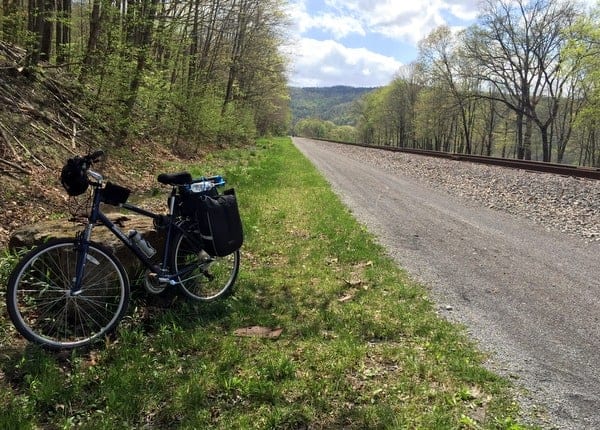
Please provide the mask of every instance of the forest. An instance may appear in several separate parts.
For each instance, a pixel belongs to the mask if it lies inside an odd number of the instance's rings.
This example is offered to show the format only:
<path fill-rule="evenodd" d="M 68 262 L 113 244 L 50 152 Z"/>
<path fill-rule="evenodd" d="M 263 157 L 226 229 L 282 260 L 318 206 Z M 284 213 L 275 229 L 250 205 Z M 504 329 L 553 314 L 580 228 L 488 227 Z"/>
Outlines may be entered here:
<path fill-rule="evenodd" d="M 477 24 L 458 32 L 444 26 L 438 27 L 419 43 L 419 56 L 414 62 L 403 67 L 389 85 L 377 89 L 358 99 L 354 105 L 355 125 L 351 130 L 345 125 L 308 117 L 296 123 L 295 133 L 302 135 L 339 139 L 363 143 L 505 157 L 592 166 L 600 166 L 600 5 L 589 11 L 576 2 L 551 0 L 485 0 L 482 4 Z"/>
<path fill-rule="evenodd" d="M 318 138 L 325 138 L 345 142 L 356 142 L 356 124 L 359 117 L 356 113 L 357 101 L 375 89 L 373 88 L 360 88 L 344 86 L 303 88 L 290 87 L 290 100 L 292 120 L 292 133 L 307 137 Z"/>
<path fill-rule="evenodd" d="M 70 115 L 65 126 L 99 135 L 112 145 L 121 146 L 145 136 L 163 142 L 175 152 L 195 151 L 202 144 L 249 142 L 257 135 L 287 133 L 289 121 L 289 100 L 286 77 L 287 60 L 278 49 L 284 42 L 287 23 L 283 0 L 195 0 L 191 1 L 141 0 L 93 0 L 77 2 L 70 0 L 1 0 L 0 5 L 0 41 L 3 61 L 10 55 L 14 68 L 3 64 L 3 76 L 16 75 L 33 83 L 58 72 L 69 85 L 69 93 L 56 87 L 55 96 L 71 106 L 77 106 L 78 115 Z M 15 102 L 6 85 L 0 89 L 9 105 Z"/>
<path fill-rule="evenodd" d="M 316 112 L 319 94 L 303 89 L 316 100 L 290 106 L 290 94 L 295 99 L 298 90 L 287 86 L 289 60 L 281 49 L 287 42 L 286 0 L 194 0 L 190 2 L 158 0 L 4 0 L 0 1 L 0 53 L 4 110 L 21 104 L 5 83 L 15 75 L 33 84 L 58 73 L 70 88 L 54 87 L 54 97 L 71 110 L 59 126 L 79 137 L 87 133 L 119 147 L 143 137 L 162 142 L 175 153 L 197 152 L 202 145 L 252 141 L 258 135 L 280 135 L 288 133 L 382 145 L 388 145 L 596 166 L 600 165 L 600 4 L 591 9 L 571 0 L 485 0 L 480 3 L 479 17 L 475 25 L 458 31 L 440 25 L 419 43 L 419 58 L 399 70 L 393 81 L 383 88 L 348 91 L 339 87 L 324 95 L 328 112 Z M 351 104 L 348 94 L 362 95 Z M 290 108 L 296 116 L 292 129 Z M 5 133 L 17 132 L 7 125 Z"/>
<path fill-rule="evenodd" d="M 307 87 L 303 88 L 297 87 L 290 87 L 290 101 L 292 118 L 294 122 L 304 119 L 311 118 L 316 118 L 342 125 L 355 125 L 356 117 L 353 110 L 355 101 L 369 92 L 373 91 L 376 88 L 366 88 L 343 86 L 335 86 L 333 87 Z"/>

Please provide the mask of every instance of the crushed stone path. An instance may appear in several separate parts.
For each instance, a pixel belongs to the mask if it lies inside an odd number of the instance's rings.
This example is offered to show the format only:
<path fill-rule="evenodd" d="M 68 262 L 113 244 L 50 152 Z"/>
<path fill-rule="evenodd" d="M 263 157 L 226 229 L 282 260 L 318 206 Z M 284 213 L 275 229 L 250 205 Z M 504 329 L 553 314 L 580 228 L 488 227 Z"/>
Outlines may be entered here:
<path fill-rule="evenodd" d="M 466 326 L 469 333 L 490 356 L 489 368 L 514 381 L 518 398 L 529 420 L 545 429 L 600 429 L 600 322 L 600 182 L 391 152 L 298 138 L 293 142 L 322 173 L 359 221 L 365 224 L 409 275 L 427 287 L 441 315 Z"/>

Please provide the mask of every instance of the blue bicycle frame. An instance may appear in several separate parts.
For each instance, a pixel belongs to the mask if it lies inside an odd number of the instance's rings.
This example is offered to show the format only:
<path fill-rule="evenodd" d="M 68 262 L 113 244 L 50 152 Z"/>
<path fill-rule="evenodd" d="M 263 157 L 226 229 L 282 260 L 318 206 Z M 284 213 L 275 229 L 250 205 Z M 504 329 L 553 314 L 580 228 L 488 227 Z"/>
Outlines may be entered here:
<path fill-rule="evenodd" d="M 173 189 L 168 201 L 169 210 L 167 215 L 159 215 L 128 203 L 119 204 L 119 206 L 129 211 L 158 220 L 162 218 L 167 220 L 166 225 L 167 229 L 163 255 L 162 266 L 155 265 L 138 247 L 133 245 L 129 237 L 99 209 L 102 201 L 102 191 L 101 184 L 95 182 L 94 187 L 92 207 L 88 219 L 88 224 L 79 237 L 78 248 L 78 253 L 75 278 L 73 282 L 70 294 L 74 296 L 80 293 L 82 280 L 85 267 L 89 259 L 88 252 L 92 231 L 98 221 L 110 230 L 127 248 L 131 250 L 142 263 L 153 273 L 157 275 L 160 282 L 166 282 L 173 286 L 178 283 L 175 279 L 188 272 L 192 271 L 194 267 L 185 268 L 177 273 L 171 274 L 167 271 L 170 245 L 175 229 L 189 238 L 185 230 L 173 220 L 175 197 L 175 189 Z"/>

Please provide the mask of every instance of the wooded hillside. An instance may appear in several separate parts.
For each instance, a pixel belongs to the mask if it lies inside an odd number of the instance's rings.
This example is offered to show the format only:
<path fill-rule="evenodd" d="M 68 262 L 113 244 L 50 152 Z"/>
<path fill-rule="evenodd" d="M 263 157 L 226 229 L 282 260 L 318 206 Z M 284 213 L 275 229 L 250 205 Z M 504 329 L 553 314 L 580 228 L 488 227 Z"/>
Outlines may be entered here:
<path fill-rule="evenodd" d="M 288 99 L 286 83 L 286 60 L 279 51 L 285 35 L 286 17 L 282 10 L 282 0 L 199 0 L 191 2 L 160 2 L 156 0 L 138 0 L 73 2 L 69 0 L 58 2 L 36 0 L 20 1 L 4 0 L 0 6 L 0 42 L 24 48 L 25 55 L 16 62 L 15 68 L 33 78 L 43 70 L 52 67 L 69 74 L 79 96 L 76 102 L 84 104 L 90 114 L 88 118 L 93 128 L 104 131 L 118 145 L 124 145 L 128 138 L 143 135 L 164 139 L 176 150 L 195 149 L 204 142 L 232 142 L 249 140 L 256 134 L 285 131 L 288 124 Z"/>
<path fill-rule="evenodd" d="M 326 121 L 330 121 L 338 125 L 355 125 L 357 120 L 355 103 L 362 96 L 374 90 L 374 88 L 360 88 L 344 86 L 303 88 L 293 87 L 290 88 L 290 101 L 293 123 L 296 124 L 303 119 L 318 118 Z"/>
<path fill-rule="evenodd" d="M 356 126 L 360 120 L 361 98 L 376 90 L 372 88 L 359 88 L 343 86 L 333 87 L 303 88 L 290 88 L 293 129 L 293 134 L 314 138 L 325 138 L 350 142 L 356 142 Z"/>
<path fill-rule="evenodd" d="M 290 119 L 285 59 L 278 48 L 284 43 L 287 23 L 282 0 L 199 0 L 191 2 L 161 2 L 154 0 L 91 1 L 86 2 L 27 0 L 5 0 L 0 3 L 0 176 L 3 186 L 0 192 L 0 246 L 10 230 L 24 222 L 32 222 L 64 208 L 64 197 L 57 180 L 60 167 L 67 157 L 100 148 L 110 151 L 115 172 L 126 172 L 135 177 L 127 186 L 137 186 L 142 178 L 152 180 L 156 166 L 174 156 L 194 158 L 213 148 L 250 142 L 258 135 L 286 133 Z"/>

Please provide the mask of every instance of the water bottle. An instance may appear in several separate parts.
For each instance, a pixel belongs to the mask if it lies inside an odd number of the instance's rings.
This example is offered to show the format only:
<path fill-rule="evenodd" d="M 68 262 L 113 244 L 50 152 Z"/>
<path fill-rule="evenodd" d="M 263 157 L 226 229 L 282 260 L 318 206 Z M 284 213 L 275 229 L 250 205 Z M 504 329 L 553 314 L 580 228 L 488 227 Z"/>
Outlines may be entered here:
<path fill-rule="evenodd" d="M 196 182 L 191 184 L 190 186 L 190 190 L 194 193 L 204 192 L 210 190 L 215 185 L 210 181 L 199 181 L 201 182 Z"/>
<path fill-rule="evenodd" d="M 142 237 L 140 233 L 135 230 L 131 230 L 128 232 L 128 236 L 132 244 L 140 250 L 146 257 L 151 258 L 157 251 Z"/>

